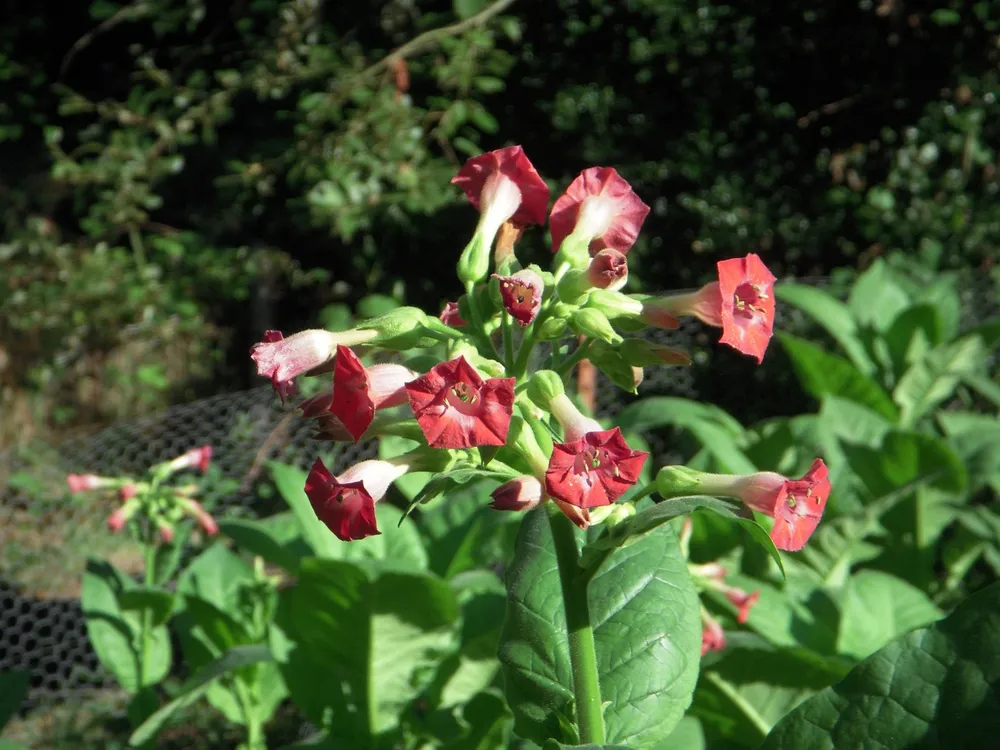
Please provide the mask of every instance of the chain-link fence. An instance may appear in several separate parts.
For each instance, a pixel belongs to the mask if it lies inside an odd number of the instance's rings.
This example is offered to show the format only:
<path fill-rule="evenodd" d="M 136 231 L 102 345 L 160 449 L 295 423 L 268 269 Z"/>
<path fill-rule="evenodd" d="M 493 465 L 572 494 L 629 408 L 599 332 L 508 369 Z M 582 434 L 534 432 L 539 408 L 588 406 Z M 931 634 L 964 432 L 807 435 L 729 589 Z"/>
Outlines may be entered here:
<path fill-rule="evenodd" d="M 104 475 L 142 474 L 146 468 L 198 445 L 212 444 L 214 470 L 229 482 L 216 511 L 268 512 L 256 486 L 271 459 L 306 468 L 330 444 L 311 441 L 311 424 L 296 417 L 291 406 L 283 407 L 267 385 L 248 391 L 223 395 L 174 408 L 155 416 L 109 428 L 93 436 L 68 440 L 56 447 L 9 452 L 0 457 L 0 670 L 28 670 L 32 675 L 31 705 L 60 700 L 111 684 L 89 644 L 79 601 L 80 584 L 88 555 L 107 557 L 119 568 L 139 575 L 142 565 L 138 548 L 122 535 L 109 535 L 103 523 L 116 500 L 67 494 L 65 478 L 68 472 Z M 767 417 L 800 412 L 810 408 L 777 344 L 773 345 L 763 366 L 713 344 L 719 333 L 692 321 L 675 331 L 652 333 L 658 341 L 694 351 L 696 360 L 690 368 L 648 368 L 640 390 L 641 396 L 664 395 L 694 398 L 719 405 L 746 423 Z M 963 328 L 999 314 L 993 283 L 987 279 L 963 289 Z M 599 377 L 597 415 L 611 416 L 633 398 Z M 345 446 L 334 458 L 336 472 L 375 453 L 375 444 Z M 647 435 L 656 463 L 681 460 L 665 433 Z M 780 304 L 776 328 L 803 333 L 808 321 L 797 311 Z"/>

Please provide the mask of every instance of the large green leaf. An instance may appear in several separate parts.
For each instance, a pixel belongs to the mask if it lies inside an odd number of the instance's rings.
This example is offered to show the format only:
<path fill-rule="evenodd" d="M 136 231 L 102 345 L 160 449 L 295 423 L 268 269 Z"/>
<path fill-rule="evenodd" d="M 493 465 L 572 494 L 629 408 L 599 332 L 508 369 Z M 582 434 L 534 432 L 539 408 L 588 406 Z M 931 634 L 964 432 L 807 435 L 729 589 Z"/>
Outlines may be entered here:
<path fill-rule="evenodd" d="M 438 663 L 456 649 L 458 606 L 455 593 L 445 581 L 429 575 L 384 571 L 376 576 L 376 569 L 342 561 L 311 559 L 303 561 L 298 584 L 281 592 L 276 620 L 292 645 L 277 657 L 291 697 L 310 720 L 320 724 L 332 709 L 331 732 L 354 747 L 371 747 L 377 737 L 397 727 L 404 708 L 426 688 Z"/>
<path fill-rule="evenodd" d="M 177 593 L 195 596 L 227 611 L 234 609 L 237 602 L 237 592 L 240 586 L 251 579 L 253 574 L 249 566 L 238 556 L 229 550 L 224 544 L 216 543 L 197 556 L 184 570 L 178 578 Z"/>
<path fill-rule="evenodd" d="M 421 507 L 414 520 L 428 539 L 430 569 L 437 574 L 449 578 L 467 571 L 504 564 L 509 560 L 513 552 L 513 542 L 518 528 L 519 514 L 495 511 L 488 507 L 489 494 L 496 485 L 492 482 L 478 482 L 452 491 L 431 505 Z"/>
<path fill-rule="evenodd" d="M 857 369 L 867 375 L 873 374 L 875 368 L 858 334 L 857 324 L 849 306 L 826 292 L 814 287 L 791 283 L 782 283 L 775 286 L 775 295 L 780 302 L 790 304 L 806 313 L 835 340 Z"/>
<path fill-rule="evenodd" d="M 654 397 L 636 401 L 618 413 L 615 421 L 624 433 L 641 432 L 666 426 L 687 430 L 712 454 L 722 471 L 734 473 L 753 473 L 758 469 L 737 446 L 744 429 L 738 421 L 718 407 L 682 398 L 666 397 Z"/>
<path fill-rule="evenodd" d="M 119 605 L 119 599 L 125 592 L 138 588 L 136 583 L 105 561 L 89 559 L 83 579 L 81 605 L 86 620 L 89 639 L 102 664 L 110 671 L 126 692 L 135 693 L 143 686 L 155 684 L 165 677 L 171 664 L 171 650 L 169 637 L 166 626 L 151 628 L 147 655 L 146 672 L 140 684 L 139 653 L 140 613 L 125 610 Z"/>
<path fill-rule="evenodd" d="M 274 534 L 273 530 L 265 523 L 250 519 L 228 519 L 219 522 L 220 531 L 234 541 L 239 547 L 292 574 L 296 573 L 303 555 L 293 542 L 284 542 Z"/>
<path fill-rule="evenodd" d="M 857 279 L 849 295 L 848 304 L 854 316 L 860 325 L 879 331 L 885 331 L 901 311 L 911 304 L 911 298 L 894 270 L 889 267 L 882 259 L 876 259 L 874 263 Z"/>
<path fill-rule="evenodd" d="M 838 652 L 859 659 L 863 659 L 900 635 L 940 619 L 942 613 L 921 590 L 894 576 L 875 570 L 861 570 L 848 580 L 842 595 L 841 608 L 842 613 L 838 639 Z"/>
<path fill-rule="evenodd" d="M 755 636 L 745 633 L 734 633 L 729 636 L 727 646 L 716 658 L 706 657 L 692 709 L 693 714 L 700 717 L 707 727 L 712 747 L 719 736 L 736 745 L 755 748 L 778 721 L 799 703 L 843 677 L 849 666 L 839 660 L 821 657 L 804 648 L 775 648 Z"/>
<path fill-rule="evenodd" d="M 886 347 L 891 361 L 893 374 L 898 378 L 910 364 L 923 356 L 930 350 L 942 343 L 944 328 L 940 315 L 934 306 L 927 304 L 919 304 L 906 309 L 898 315 L 884 336 Z"/>
<path fill-rule="evenodd" d="M 893 392 L 893 399 L 900 407 L 900 423 L 904 426 L 912 426 L 951 396 L 962 380 L 963 376 L 975 374 L 983 368 L 987 354 L 981 339 L 975 336 L 968 336 L 960 340 L 934 349 L 921 359 L 913 364 L 900 379 Z"/>
<path fill-rule="evenodd" d="M 601 697 L 605 703 L 606 742 L 648 749 L 667 737 L 677 725 L 689 703 L 699 669 L 700 625 L 698 598 L 671 526 L 664 524 L 627 547 L 615 551 L 600 568 L 589 586 L 590 617 L 594 627 Z M 499 654 L 505 678 L 505 693 L 515 716 L 516 734 L 538 742 L 554 737 L 572 742 L 577 738 L 565 736 L 564 725 L 571 725 L 574 713 L 568 633 L 559 574 L 547 512 L 542 507 L 528 514 L 522 523 L 514 559 L 507 577 L 508 605 Z"/>
<path fill-rule="evenodd" d="M 1000 584 L 994 584 L 960 604 L 947 618 L 929 627 L 903 636 L 866 659 L 841 681 L 803 703 L 778 723 L 760 750 L 853 750 L 873 747 L 882 750 L 947 750 L 995 747 L 1000 731 Z"/>
<path fill-rule="evenodd" d="M 221 677 L 237 669 L 268 662 L 273 658 L 267 646 L 254 645 L 233 648 L 200 670 L 179 690 L 179 695 L 155 712 L 134 731 L 129 740 L 131 746 L 138 747 L 153 739 L 177 710 L 193 704 L 202 697 L 211 685 Z"/>
<path fill-rule="evenodd" d="M 974 492 L 1000 478 L 1000 420 L 995 416 L 976 413 L 960 412 L 942 412 L 937 415 L 937 420 L 948 437 L 948 444 L 954 450 L 968 470 L 970 492 Z"/>
<path fill-rule="evenodd" d="M 806 391 L 818 398 L 828 394 L 845 398 L 866 406 L 894 423 L 898 418 L 898 411 L 893 401 L 877 382 L 863 373 L 846 360 L 836 355 L 828 353 L 820 347 L 805 340 L 785 333 L 776 334 L 788 354 L 801 384 Z"/>

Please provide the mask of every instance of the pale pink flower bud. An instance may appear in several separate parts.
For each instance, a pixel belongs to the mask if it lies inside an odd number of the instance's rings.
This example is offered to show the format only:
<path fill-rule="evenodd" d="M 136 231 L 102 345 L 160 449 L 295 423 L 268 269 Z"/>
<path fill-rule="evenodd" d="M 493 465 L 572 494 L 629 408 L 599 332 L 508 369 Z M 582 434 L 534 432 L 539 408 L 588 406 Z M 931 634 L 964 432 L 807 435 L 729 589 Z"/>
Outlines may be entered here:
<path fill-rule="evenodd" d="M 597 253 L 592 259 L 587 271 L 587 277 L 592 287 L 602 289 L 620 290 L 626 285 L 628 278 L 628 266 L 625 254 L 612 248 L 605 248 Z"/>
<path fill-rule="evenodd" d="M 70 493 L 76 493 L 98 489 L 103 489 L 113 487 L 117 485 L 119 480 L 88 474 L 84 475 L 70 474 L 66 477 Z"/>
<path fill-rule="evenodd" d="M 205 445 L 188 451 L 169 462 L 169 470 L 172 472 L 193 468 L 197 468 L 203 474 L 207 472 L 214 451 L 210 445 Z"/>
<path fill-rule="evenodd" d="M 527 511 L 536 507 L 543 501 L 543 490 L 541 482 L 536 477 L 525 475 L 508 481 L 497 488 L 491 494 L 493 501 L 488 505 L 495 510 L 510 511 Z"/>

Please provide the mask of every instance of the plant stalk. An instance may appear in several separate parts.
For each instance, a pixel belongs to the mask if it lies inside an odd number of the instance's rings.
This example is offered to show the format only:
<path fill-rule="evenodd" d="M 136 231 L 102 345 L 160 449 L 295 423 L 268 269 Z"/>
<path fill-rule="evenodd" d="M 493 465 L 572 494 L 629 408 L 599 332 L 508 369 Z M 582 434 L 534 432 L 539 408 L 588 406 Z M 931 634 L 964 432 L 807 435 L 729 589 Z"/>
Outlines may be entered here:
<path fill-rule="evenodd" d="M 138 675 L 138 686 L 140 690 L 146 686 L 148 677 L 148 668 L 151 628 L 151 613 L 149 609 L 145 609 L 141 612 Z M 146 588 L 154 587 L 155 579 L 156 543 L 155 539 L 151 539 L 144 548 L 145 560 L 144 583 Z"/>
<path fill-rule="evenodd" d="M 579 740 L 581 744 L 601 744 L 605 742 L 605 732 L 593 629 L 590 619 L 588 596 L 588 579 L 578 565 L 579 555 L 574 528 L 571 521 L 556 508 L 554 503 L 549 503 L 549 521 L 553 536 L 561 582 L 566 616 Z"/>

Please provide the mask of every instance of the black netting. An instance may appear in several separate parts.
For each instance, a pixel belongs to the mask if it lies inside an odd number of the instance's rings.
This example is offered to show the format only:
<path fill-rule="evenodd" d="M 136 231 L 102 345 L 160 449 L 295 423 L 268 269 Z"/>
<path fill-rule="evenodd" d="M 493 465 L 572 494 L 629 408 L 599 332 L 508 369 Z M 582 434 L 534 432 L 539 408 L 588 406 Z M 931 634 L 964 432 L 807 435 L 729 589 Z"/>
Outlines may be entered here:
<path fill-rule="evenodd" d="M 87 555 L 106 557 L 120 568 L 137 574 L 141 568 L 137 549 L 122 535 L 110 535 L 103 522 L 117 500 L 67 494 L 65 482 L 66 473 L 141 474 L 149 465 L 169 459 L 190 448 L 207 443 L 214 447 L 213 465 L 232 485 L 219 497 L 221 509 L 263 514 L 273 509 L 256 493 L 256 480 L 266 473 L 266 461 L 276 460 L 307 468 L 318 454 L 329 451 L 329 444 L 310 441 L 310 423 L 295 417 L 290 407 L 282 407 L 268 385 L 248 391 L 223 395 L 170 409 L 160 415 L 114 426 L 92 436 L 67 440 L 55 448 L 34 446 L 0 455 L 0 671 L 18 669 L 32 672 L 31 704 L 63 699 L 111 683 L 89 645 L 79 604 L 79 588 Z M 679 330 L 649 334 L 661 342 L 691 350 L 696 361 L 690 368 L 647 368 L 640 392 L 643 397 L 661 395 L 694 398 L 716 404 L 746 423 L 770 416 L 799 413 L 810 408 L 779 345 L 773 343 L 762 366 L 715 344 L 719 332 L 687 321 Z M 962 290 L 964 328 L 999 314 L 992 280 L 987 278 Z M 600 416 L 610 416 L 634 399 L 599 376 L 597 411 Z M 657 464 L 684 459 L 672 444 L 669 430 L 647 435 Z M 776 328 L 801 334 L 813 330 L 805 316 L 788 306 L 779 305 Z M 331 467 L 338 471 L 357 460 L 374 456 L 375 445 L 340 447 Z"/>

